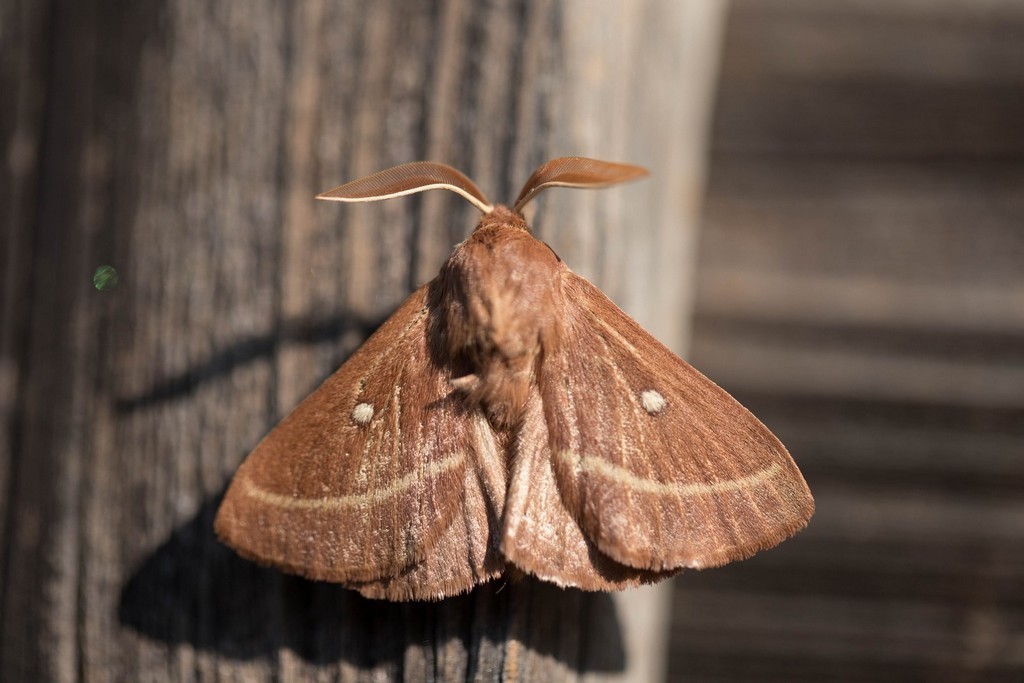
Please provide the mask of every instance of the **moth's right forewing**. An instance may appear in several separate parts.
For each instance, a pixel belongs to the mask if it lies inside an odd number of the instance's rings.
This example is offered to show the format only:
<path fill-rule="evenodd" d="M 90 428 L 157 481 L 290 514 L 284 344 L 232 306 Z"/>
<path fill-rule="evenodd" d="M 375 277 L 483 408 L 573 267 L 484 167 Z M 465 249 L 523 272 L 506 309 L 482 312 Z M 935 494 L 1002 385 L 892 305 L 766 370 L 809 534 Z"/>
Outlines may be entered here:
<path fill-rule="evenodd" d="M 558 484 L 566 506 L 600 550 L 621 563 L 640 568 L 658 570 L 721 565 L 775 545 L 805 526 L 814 509 L 813 499 L 797 467 L 779 440 L 738 402 L 658 342 L 589 282 L 566 270 L 562 317 L 565 343 L 546 351 L 539 378 Z"/>
<path fill-rule="evenodd" d="M 423 559 L 447 528 L 461 504 L 464 476 L 470 454 L 470 433 L 460 402 L 452 395 L 447 370 L 434 364 L 429 351 L 427 285 L 415 292 L 350 359 L 274 429 L 241 465 L 225 496 L 215 523 L 217 534 L 240 554 L 314 579 L 341 582 L 371 581 L 395 574 Z"/>

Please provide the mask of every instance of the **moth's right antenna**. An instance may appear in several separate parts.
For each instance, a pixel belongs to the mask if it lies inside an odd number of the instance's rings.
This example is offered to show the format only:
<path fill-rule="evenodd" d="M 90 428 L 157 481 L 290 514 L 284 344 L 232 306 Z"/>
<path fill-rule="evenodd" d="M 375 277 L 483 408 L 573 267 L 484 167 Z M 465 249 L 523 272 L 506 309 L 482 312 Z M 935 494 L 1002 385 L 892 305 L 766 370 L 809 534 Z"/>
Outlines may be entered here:
<path fill-rule="evenodd" d="M 535 171 L 523 187 L 514 205 L 514 210 L 518 212 L 541 191 L 550 187 L 598 188 L 639 178 L 648 175 L 647 169 L 637 166 L 578 157 L 562 157 L 546 162 Z"/>
<path fill-rule="evenodd" d="M 494 209 L 479 188 L 467 177 L 456 169 L 441 163 L 420 161 L 393 167 L 347 183 L 317 195 L 317 199 L 348 202 L 365 202 L 382 200 L 434 189 L 444 189 L 452 191 L 462 196 L 484 213 L 489 213 Z"/>

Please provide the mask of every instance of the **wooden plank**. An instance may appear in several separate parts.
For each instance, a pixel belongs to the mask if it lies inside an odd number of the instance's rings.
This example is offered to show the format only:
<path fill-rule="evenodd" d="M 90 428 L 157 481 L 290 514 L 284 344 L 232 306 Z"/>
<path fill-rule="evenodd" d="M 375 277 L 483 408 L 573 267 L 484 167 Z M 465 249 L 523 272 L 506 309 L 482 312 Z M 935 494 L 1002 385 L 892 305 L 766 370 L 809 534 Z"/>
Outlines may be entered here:
<path fill-rule="evenodd" d="M 24 360 L 28 350 L 24 336 L 33 297 L 30 287 L 33 259 L 37 246 L 32 238 L 37 202 L 36 186 L 44 107 L 47 40 L 45 28 L 48 9 L 44 3 L 11 2 L 0 5 L 0 24 L 4 37 L 0 44 L 0 92 L 4 93 L 5 104 L 0 109 L 0 139 L 4 162 L 0 166 L 0 265 L 2 272 L 0 291 L 0 616 L 5 613 L 6 596 L 3 587 L 17 551 L 8 540 L 18 520 L 13 494 L 19 477 L 19 465 L 14 456 L 24 432 L 18 396 L 25 386 Z"/>
<path fill-rule="evenodd" d="M 1024 393 L 1024 242 L 1019 223 L 1024 208 L 1020 85 L 1024 70 L 1024 5 L 1000 0 L 963 0 L 823 3 L 810 0 L 740 0 L 733 4 L 727 31 L 699 268 L 693 363 L 732 392 L 780 436 L 804 471 L 819 507 L 807 531 L 776 549 L 719 571 L 684 574 L 677 590 L 670 679 L 710 681 L 1012 681 L 1024 676 Z"/>
<path fill-rule="evenodd" d="M 1018 165 L 992 161 L 971 161 L 925 164 L 746 159 L 729 158 L 715 161 L 705 219 L 707 233 L 702 242 L 702 270 L 726 266 L 771 269 L 796 275 L 860 278 L 911 285 L 948 285 L 969 290 L 1002 287 L 1021 283 L 1019 264 L 1024 257 L 1024 238 L 1011 220 L 1024 210 L 1024 173 Z"/>
<path fill-rule="evenodd" d="M 899 487 L 887 492 L 843 485 L 826 485 L 812 481 L 819 503 L 819 510 L 801 542 L 788 544 L 737 566 L 684 576 L 677 598 L 672 670 L 682 680 L 779 680 L 903 680 L 941 671 L 998 680 L 1024 663 L 1024 651 L 1014 636 L 1024 627 L 1024 593 L 1017 578 L 1024 570 L 1024 558 L 1017 540 L 1023 532 L 1024 509 L 1019 499 L 990 502 L 924 493 L 910 494 Z"/>
<path fill-rule="evenodd" d="M 1 77 L 47 91 L 46 103 L 24 105 L 15 118 L 29 139 L 44 125 L 38 167 L 23 163 L 26 146 L 10 146 L 7 166 L 26 176 L 0 191 L 36 249 L 30 252 L 5 231 L 2 244 L 15 244 L 4 290 L 2 360 L 17 359 L 15 415 L 20 430 L 9 457 L 18 476 L 0 475 L 5 509 L 0 616 L 0 681 L 148 680 L 653 680 L 663 675 L 669 585 L 621 598 L 555 588 L 531 579 L 495 582 L 467 595 L 438 603 L 393 604 L 364 600 L 351 591 L 285 576 L 240 559 L 215 539 L 211 524 L 227 479 L 264 434 L 364 339 L 413 288 L 432 275 L 477 219 L 453 197 L 433 195 L 371 206 L 341 207 L 312 201 L 316 192 L 374 170 L 424 157 L 454 164 L 475 178 L 496 201 L 507 200 L 536 164 L 563 153 L 648 163 L 657 181 L 607 193 L 561 193 L 535 225 L 560 240 L 559 251 L 681 351 L 689 309 L 688 291 L 696 206 L 678 196 L 699 197 L 708 104 L 723 3 L 717 0 L 686 3 L 650 0 L 595 14 L 587 2 L 398 2 L 109 3 L 56 1 L 23 11 L 40 34 L 9 42 L 5 10 L 3 53 L 19 67 Z M 90 275 L 103 263 L 117 267 L 121 282 L 109 292 L 93 288 Z M 652 90 L 639 89 L 634 75 L 642 71 Z M 642 111 L 642 126 L 626 115 Z"/>
<path fill-rule="evenodd" d="M 991 286 L 950 283 L 914 284 L 864 276 L 843 278 L 787 272 L 783 270 L 753 269 L 737 265 L 733 267 L 707 268 L 698 276 L 702 315 L 720 322 L 744 320 L 762 323 L 785 320 L 796 326 L 836 330 L 857 328 L 879 330 L 897 338 L 901 335 L 916 335 L 925 347 L 931 345 L 935 337 L 969 333 L 992 339 L 1002 336 L 1013 340 L 1024 332 L 1024 316 L 1021 305 L 1024 300 L 1024 285 Z"/>
<path fill-rule="evenodd" d="M 990 428 L 969 430 L 945 424 L 916 425 L 905 419 L 895 424 L 878 423 L 862 416 L 858 419 L 841 414 L 830 420 L 807 420 L 781 414 L 767 406 L 760 414 L 800 460 L 808 476 L 872 483 L 876 485 L 929 489 L 985 491 L 990 495 L 1016 495 L 1024 483 L 1024 460 L 1020 457 L 1023 434 L 1002 432 Z"/>
<path fill-rule="evenodd" d="M 1018 84 L 974 84 L 940 85 L 902 82 L 892 83 L 828 83 L 809 89 L 805 83 L 775 82 L 755 84 L 723 92 L 719 100 L 719 124 L 730 131 L 729 137 L 714 143 L 727 154 L 779 155 L 796 146 L 807 158 L 847 156 L 931 160 L 960 156 L 971 159 L 991 157 L 1012 161 L 1024 156 L 1024 132 L 1016 124 L 1024 115 Z M 756 117 L 749 115 L 753 109 L 761 112 Z"/>
<path fill-rule="evenodd" d="M 942 539 L 892 538 L 884 540 L 867 537 L 825 537 L 808 533 L 811 538 L 786 554 L 771 552 L 749 570 L 728 568 L 683 579 L 687 592 L 724 595 L 740 594 L 756 600 L 760 596 L 777 597 L 794 596 L 800 598 L 815 597 L 822 600 L 854 601 L 860 599 L 871 602 L 898 599 L 922 604 L 939 603 L 950 609 L 969 612 L 981 597 L 994 597 L 1006 610 L 1020 612 L 1024 607 L 1021 583 L 1015 579 L 1024 566 L 1019 549 L 1000 540 L 983 542 L 973 539 L 948 542 Z M 700 614 L 680 615 L 681 620 L 696 622 Z M 732 626 L 738 630 L 747 626 L 738 619 Z"/>
<path fill-rule="evenodd" d="M 1018 158 L 1024 150 L 1024 135 L 1015 123 L 1021 119 L 1023 104 L 1017 94 L 1024 63 L 1021 47 L 1024 27 L 1019 8 L 1008 2 L 980 3 L 960 0 L 923 5 L 909 0 L 885 4 L 860 2 L 830 3 L 820 7 L 806 2 L 737 2 L 726 45 L 714 143 L 718 154 L 772 154 L 933 159 L 937 157 Z"/>
<path fill-rule="evenodd" d="M 847 0 L 825 4 L 811 0 L 739 0 L 729 26 L 729 50 L 723 56 L 723 75 L 727 82 L 775 77 L 784 79 L 817 81 L 857 79 L 918 80 L 929 82 L 1012 82 L 1022 77 L 1022 47 L 1016 37 L 1024 24 L 1024 12 L 1016 0 L 897 0 L 881 3 L 871 0 Z"/>
<path fill-rule="evenodd" d="M 884 601 L 800 599 L 788 596 L 774 600 L 741 595 L 696 594 L 690 596 L 689 610 L 704 616 L 682 631 L 673 654 L 686 662 L 682 680 L 719 680 L 774 681 L 778 680 L 835 681 L 975 680 L 1012 681 L 1019 674 L 1020 652 L 1006 648 L 1006 635 L 1020 629 L 1024 620 L 1022 613 L 995 616 L 993 606 L 983 604 L 968 614 L 937 604 Z M 725 621 L 758 620 L 746 630 L 720 629 Z M 971 631 L 965 641 L 962 623 Z"/>
<path fill-rule="evenodd" d="M 844 347 L 840 342 L 795 343 L 791 340 L 770 340 L 754 337 L 741 337 L 702 330 L 695 335 L 694 356 L 708 375 L 737 391 L 771 391 L 781 393 L 840 396 L 881 400 L 899 400 L 926 403 L 936 401 L 946 404 L 1018 408 L 1024 407 L 1024 365 L 1020 356 L 998 359 L 971 357 L 926 356 L 913 351 L 891 352 Z"/>

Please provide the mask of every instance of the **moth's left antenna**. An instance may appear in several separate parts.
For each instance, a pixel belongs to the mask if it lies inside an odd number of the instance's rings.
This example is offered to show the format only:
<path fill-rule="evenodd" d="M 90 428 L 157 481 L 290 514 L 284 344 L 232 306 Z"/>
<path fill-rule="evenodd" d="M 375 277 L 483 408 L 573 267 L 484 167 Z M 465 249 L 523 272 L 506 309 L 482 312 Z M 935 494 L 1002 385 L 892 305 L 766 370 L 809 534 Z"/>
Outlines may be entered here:
<path fill-rule="evenodd" d="M 350 182 L 318 195 L 317 199 L 348 202 L 365 202 L 382 200 L 434 189 L 445 189 L 459 194 L 484 213 L 491 213 L 493 207 L 478 187 L 467 177 L 456 169 L 441 163 L 420 161 L 409 163 L 390 168 Z"/>

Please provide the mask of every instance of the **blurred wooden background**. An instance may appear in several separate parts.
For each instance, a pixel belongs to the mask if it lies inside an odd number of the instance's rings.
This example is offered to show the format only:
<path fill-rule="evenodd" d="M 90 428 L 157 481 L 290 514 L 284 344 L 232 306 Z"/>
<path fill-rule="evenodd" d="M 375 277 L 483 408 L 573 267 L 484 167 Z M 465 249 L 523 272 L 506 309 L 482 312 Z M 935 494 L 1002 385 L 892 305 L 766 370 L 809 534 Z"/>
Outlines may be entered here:
<path fill-rule="evenodd" d="M 684 575 L 677 582 L 669 679 L 681 681 L 1024 681 L 1024 3 L 992 0 L 891 1 L 734 0 L 727 24 L 699 264 L 693 361 L 769 424 L 790 448 L 815 493 L 819 509 L 807 531 L 777 549 L 718 571 Z"/>

